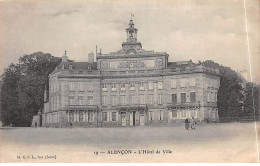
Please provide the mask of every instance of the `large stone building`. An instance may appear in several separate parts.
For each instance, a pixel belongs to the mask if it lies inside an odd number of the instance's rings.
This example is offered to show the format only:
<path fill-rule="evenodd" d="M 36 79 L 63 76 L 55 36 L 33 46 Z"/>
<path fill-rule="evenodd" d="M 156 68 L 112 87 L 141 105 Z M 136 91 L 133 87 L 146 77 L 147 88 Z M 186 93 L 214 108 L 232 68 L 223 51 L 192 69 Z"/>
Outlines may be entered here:
<path fill-rule="evenodd" d="M 106 54 L 96 53 L 96 60 L 94 63 L 94 53 L 89 53 L 89 62 L 74 62 L 69 60 L 66 54 L 62 57 L 62 61 L 49 76 L 49 87 L 45 92 L 45 99 L 44 110 L 38 116 L 38 122 L 40 126 L 53 127 L 63 127 L 76 126 L 89 127 L 122 126 L 163 125 L 175 123 L 179 121 L 183 122 L 183 119 L 193 117 L 198 120 L 203 121 L 218 121 L 217 96 L 218 89 L 220 85 L 220 75 L 218 70 L 195 64 L 191 61 L 173 62 L 168 61 L 169 54 L 162 52 L 147 51 L 142 48 L 142 44 L 137 39 L 137 30 L 134 26 L 133 20 L 130 20 L 127 30 L 127 41 L 122 43 L 122 49 L 117 52 Z"/>

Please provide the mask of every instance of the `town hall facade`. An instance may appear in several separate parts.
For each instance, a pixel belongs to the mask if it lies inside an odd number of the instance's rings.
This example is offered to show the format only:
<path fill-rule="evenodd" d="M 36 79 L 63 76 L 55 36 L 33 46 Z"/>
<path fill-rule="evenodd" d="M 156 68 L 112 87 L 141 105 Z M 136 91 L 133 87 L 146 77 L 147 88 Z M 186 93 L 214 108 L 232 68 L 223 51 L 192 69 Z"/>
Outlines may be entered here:
<path fill-rule="evenodd" d="M 184 122 L 184 119 L 193 117 L 199 121 L 218 121 L 217 95 L 220 84 L 220 75 L 217 69 L 208 68 L 201 65 L 196 64 L 191 61 L 171 62 L 168 61 L 169 54 L 162 52 L 147 51 L 142 48 L 142 44 L 137 39 L 137 30 L 134 26 L 133 20 L 130 20 L 127 30 L 127 41 L 122 43 L 122 49 L 117 52 L 106 54 L 97 53 L 95 58 L 94 53 L 90 53 L 88 62 L 75 62 L 70 60 L 66 54 L 62 57 L 62 61 L 49 76 L 49 85 L 44 94 L 44 108 L 34 119 L 38 126 L 47 127 L 95 127 L 126 126 L 161 125 L 173 125 L 179 122 Z"/>

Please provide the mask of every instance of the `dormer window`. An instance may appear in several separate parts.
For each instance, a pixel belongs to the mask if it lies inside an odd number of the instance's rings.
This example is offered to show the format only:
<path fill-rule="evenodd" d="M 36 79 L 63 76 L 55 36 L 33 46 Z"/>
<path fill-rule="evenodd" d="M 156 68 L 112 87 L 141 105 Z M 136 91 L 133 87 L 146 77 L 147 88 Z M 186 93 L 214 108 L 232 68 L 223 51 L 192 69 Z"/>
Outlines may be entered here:
<path fill-rule="evenodd" d="M 71 65 L 69 65 L 69 69 L 72 69 L 74 67 Z"/>
<path fill-rule="evenodd" d="M 88 69 L 91 69 L 91 65 L 90 66 L 89 64 Z"/>

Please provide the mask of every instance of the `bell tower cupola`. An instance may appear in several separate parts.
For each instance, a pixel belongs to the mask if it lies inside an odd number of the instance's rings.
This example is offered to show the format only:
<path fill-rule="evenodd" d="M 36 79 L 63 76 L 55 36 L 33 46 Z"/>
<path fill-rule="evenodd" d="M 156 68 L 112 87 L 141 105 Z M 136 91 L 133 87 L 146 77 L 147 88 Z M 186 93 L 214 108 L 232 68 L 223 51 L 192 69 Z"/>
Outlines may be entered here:
<path fill-rule="evenodd" d="M 134 24 L 132 18 L 131 19 L 129 23 L 129 27 L 126 29 L 127 35 L 127 42 L 137 42 L 137 33 L 138 29 L 134 27 Z"/>

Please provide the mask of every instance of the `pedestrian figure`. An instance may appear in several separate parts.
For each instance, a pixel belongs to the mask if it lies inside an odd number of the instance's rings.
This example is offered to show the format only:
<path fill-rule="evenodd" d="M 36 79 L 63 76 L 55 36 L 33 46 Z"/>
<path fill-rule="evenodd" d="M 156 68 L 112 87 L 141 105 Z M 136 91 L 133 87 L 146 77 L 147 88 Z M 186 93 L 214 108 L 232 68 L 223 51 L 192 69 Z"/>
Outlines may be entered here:
<path fill-rule="evenodd" d="M 190 121 L 191 125 L 191 129 L 194 130 L 195 130 L 196 126 L 196 123 L 193 116 L 191 119 L 191 123 Z"/>
<path fill-rule="evenodd" d="M 188 130 L 189 128 L 190 123 L 188 118 L 186 118 L 185 121 L 185 129 Z"/>

